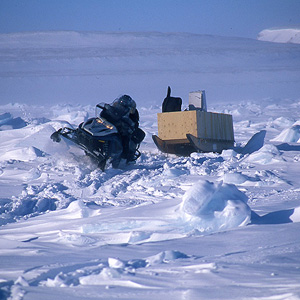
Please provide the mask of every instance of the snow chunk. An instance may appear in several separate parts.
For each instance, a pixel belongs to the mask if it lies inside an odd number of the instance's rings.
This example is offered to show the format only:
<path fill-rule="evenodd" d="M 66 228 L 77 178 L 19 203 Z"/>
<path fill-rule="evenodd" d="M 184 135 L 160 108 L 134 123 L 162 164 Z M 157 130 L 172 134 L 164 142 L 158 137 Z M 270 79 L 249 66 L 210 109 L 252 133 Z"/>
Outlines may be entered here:
<path fill-rule="evenodd" d="M 61 271 L 58 275 L 56 275 L 54 279 L 48 278 L 47 279 L 47 280 L 41 283 L 42 286 L 51 287 L 66 287 L 65 283 L 64 282 L 64 275 Z"/>
<path fill-rule="evenodd" d="M 64 217 L 68 218 L 73 219 L 82 218 L 86 218 L 100 214 L 100 210 L 99 209 L 97 210 L 91 209 L 86 206 L 82 200 L 79 200 L 71 202 L 67 209 L 66 209 L 68 213 L 67 217 L 65 215 Z"/>
<path fill-rule="evenodd" d="M 249 178 L 245 175 L 242 174 L 238 172 L 233 172 L 235 173 L 228 173 L 224 174 L 223 178 L 223 182 L 225 183 L 234 184 L 242 184 L 246 182 Z"/>
<path fill-rule="evenodd" d="M 188 270 L 192 270 L 196 273 L 201 273 L 205 274 L 206 273 L 210 273 L 218 269 L 217 265 L 214 263 L 205 263 L 203 264 L 199 264 L 187 266 L 184 266 L 183 269 Z"/>
<path fill-rule="evenodd" d="M 151 233 L 142 231 L 143 232 L 139 232 L 135 231 L 133 233 L 132 231 L 129 239 L 129 243 L 138 243 L 148 239 L 151 237 Z"/>
<path fill-rule="evenodd" d="M 115 269 L 124 268 L 125 266 L 124 262 L 118 259 L 114 258 L 108 258 L 108 263 L 109 267 Z"/>
<path fill-rule="evenodd" d="M 293 125 L 292 127 L 285 129 L 281 132 L 278 136 L 271 140 L 273 142 L 287 142 L 285 143 L 293 142 L 300 143 L 300 125 Z"/>
<path fill-rule="evenodd" d="M 208 232 L 232 228 L 239 226 L 245 225 L 250 222 L 251 211 L 247 203 L 247 196 L 236 188 L 236 186 L 222 183 L 218 184 L 215 184 L 211 182 L 201 180 L 195 184 L 184 194 L 182 203 L 180 208 L 183 215 L 187 222 L 187 229 L 193 228 L 202 232 L 204 231 Z"/>
<path fill-rule="evenodd" d="M 246 157 L 244 161 L 263 165 L 273 163 L 283 159 L 280 158 L 280 152 L 275 145 L 268 144 L 266 145 L 265 145 L 259 150 L 251 154 L 247 157 Z"/>
<path fill-rule="evenodd" d="M 296 208 L 295 208 L 293 213 L 290 217 L 290 219 L 294 222 L 300 222 L 300 206 Z"/>
<path fill-rule="evenodd" d="M 183 170 L 176 167 L 171 167 L 170 164 L 166 163 L 165 163 L 163 167 L 164 168 L 163 175 L 167 178 L 176 178 L 180 176 L 185 174 L 187 172 Z"/>
<path fill-rule="evenodd" d="M 40 157 L 44 156 L 44 153 L 40 150 L 34 147 L 25 147 L 23 148 L 19 148 L 8 151 L 2 155 L 1 154 L 0 161 L 18 160 L 21 161 L 30 161 L 34 160 L 38 157 Z"/>
<path fill-rule="evenodd" d="M 109 268 L 103 268 L 101 272 L 98 274 L 94 274 L 78 278 L 81 285 L 104 285 L 108 287 L 109 289 L 109 286 L 119 286 L 131 288 L 150 288 L 152 287 L 145 286 L 143 285 L 130 280 L 126 280 L 122 279 L 121 275 L 123 275 L 118 271 L 120 270 Z"/>
<path fill-rule="evenodd" d="M 221 154 L 221 156 L 222 156 L 224 160 L 231 160 L 237 157 L 238 155 L 238 154 L 235 150 L 231 149 L 226 149 L 228 150 L 223 150 Z"/>
<path fill-rule="evenodd" d="M 160 264 L 167 263 L 171 261 L 173 261 L 177 259 L 184 259 L 189 257 L 185 254 L 179 251 L 173 250 L 168 250 L 159 253 L 146 259 L 147 266 L 155 265 Z"/>

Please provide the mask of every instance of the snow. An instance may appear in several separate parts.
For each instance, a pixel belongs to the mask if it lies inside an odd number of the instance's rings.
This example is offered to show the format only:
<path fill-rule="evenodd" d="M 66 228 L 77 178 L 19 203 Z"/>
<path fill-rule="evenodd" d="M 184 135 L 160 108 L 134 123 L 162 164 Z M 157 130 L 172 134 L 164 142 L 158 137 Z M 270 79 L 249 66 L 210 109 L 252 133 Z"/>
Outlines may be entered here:
<path fill-rule="evenodd" d="M 275 29 L 266 29 L 260 32 L 258 36 L 258 40 L 265 41 L 280 43 L 291 43 L 300 44 L 300 29 L 298 28 L 277 28 Z"/>
<path fill-rule="evenodd" d="M 247 196 L 236 188 L 236 186 L 227 184 L 216 184 L 206 181 L 201 181 L 196 183 L 183 195 L 181 207 L 181 211 L 185 220 L 187 228 L 191 228 L 200 232 L 211 232 L 243 226 L 250 222 L 251 210 L 247 204 Z"/>
<path fill-rule="evenodd" d="M 300 149 L 299 45 L 289 43 L 280 44 L 242 39 L 188 34 L 39 32 L 0 35 L 0 102 L 0 299 L 18 300 L 97 299 L 278 299 L 290 300 L 300 299 L 300 184 L 299 179 Z M 99 102 L 112 101 L 121 93 L 128 93 L 136 99 L 140 115 L 140 125 L 147 135 L 140 148 L 142 154 L 136 164 L 117 169 L 108 168 L 102 173 L 81 150 L 68 142 L 54 143 L 49 136 L 62 126 L 74 127 L 95 114 L 95 105 Z M 157 116 L 168 85 L 172 86 L 173 96 L 181 96 L 186 108 L 189 91 L 206 89 L 208 110 L 233 114 L 236 148 L 217 153 L 192 153 L 188 158 L 160 153 L 152 141 L 152 134 L 157 134 Z"/>
<path fill-rule="evenodd" d="M 300 125 L 296 124 L 291 127 L 284 129 L 278 136 L 273 139 L 272 140 L 272 141 L 283 142 L 291 143 L 292 142 L 296 143 L 300 143 Z"/>
<path fill-rule="evenodd" d="M 141 103 L 148 103 L 146 107 L 160 105 L 167 92 L 167 86 L 171 86 L 174 95 L 187 99 L 190 91 L 205 90 L 209 108 L 210 103 L 225 102 L 229 103 L 253 100 L 259 101 L 266 98 L 291 98 L 298 97 L 299 85 L 299 46 L 295 44 L 272 44 L 250 39 L 184 33 L 134 32 L 123 33 L 91 32 L 37 32 L 0 34 L 0 87 L 2 104 L 19 103 L 41 104 L 47 106 L 56 104 L 87 105 L 102 102 L 112 101 L 121 94 L 128 94 Z"/>

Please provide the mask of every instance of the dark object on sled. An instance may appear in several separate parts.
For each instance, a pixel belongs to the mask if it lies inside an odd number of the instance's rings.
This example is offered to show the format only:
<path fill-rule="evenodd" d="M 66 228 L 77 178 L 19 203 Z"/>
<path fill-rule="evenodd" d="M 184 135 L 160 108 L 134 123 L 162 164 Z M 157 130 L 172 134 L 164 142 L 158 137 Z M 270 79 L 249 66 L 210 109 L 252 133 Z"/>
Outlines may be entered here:
<path fill-rule="evenodd" d="M 167 96 L 164 100 L 162 106 L 162 112 L 168 112 L 181 111 L 182 99 L 178 97 L 171 97 L 171 89 L 172 88 L 168 87 Z"/>
<path fill-rule="evenodd" d="M 118 167 L 123 149 L 121 137 L 116 127 L 105 119 L 100 117 L 94 117 L 96 118 L 91 118 L 79 125 L 77 129 L 66 127 L 61 128 L 51 135 L 51 139 L 55 142 L 60 142 L 62 137 L 71 141 L 84 151 L 86 155 L 92 158 L 103 171 L 108 160 L 111 160 L 113 167 Z M 144 130 L 137 128 L 133 133 L 131 137 L 131 144 L 134 148 L 132 156 L 126 162 L 131 162 L 137 160 L 141 154 L 138 149 L 145 136 Z M 104 108 L 99 105 L 96 106 L 102 109 Z"/>
<path fill-rule="evenodd" d="M 162 113 L 158 113 L 158 136 L 153 134 L 153 139 L 159 150 L 165 153 L 169 153 L 183 156 L 187 156 L 194 152 L 216 152 L 220 153 L 225 149 L 233 148 L 234 144 L 234 137 L 232 116 L 228 114 L 214 113 L 197 109 L 188 111 Z"/>

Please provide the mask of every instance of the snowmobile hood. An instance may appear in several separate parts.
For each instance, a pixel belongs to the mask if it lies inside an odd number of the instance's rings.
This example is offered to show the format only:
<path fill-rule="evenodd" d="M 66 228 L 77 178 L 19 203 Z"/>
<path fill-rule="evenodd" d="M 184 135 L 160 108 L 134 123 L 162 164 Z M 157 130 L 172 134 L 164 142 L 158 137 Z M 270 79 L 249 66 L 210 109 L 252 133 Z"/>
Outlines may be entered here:
<path fill-rule="evenodd" d="M 119 133 L 118 132 L 115 126 L 103 118 L 99 117 L 95 118 L 88 119 L 86 122 L 84 122 L 80 128 L 87 132 L 93 136 L 103 136 L 115 133 Z"/>

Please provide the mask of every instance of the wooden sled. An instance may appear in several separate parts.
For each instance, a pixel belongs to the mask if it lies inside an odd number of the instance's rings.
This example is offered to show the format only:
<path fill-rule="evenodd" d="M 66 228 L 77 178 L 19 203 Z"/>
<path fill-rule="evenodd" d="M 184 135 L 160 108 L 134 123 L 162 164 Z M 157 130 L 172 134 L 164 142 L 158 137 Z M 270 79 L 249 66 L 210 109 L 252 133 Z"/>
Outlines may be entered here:
<path fill-rule="evenodd" d="M 160 139 L 157 135 L 152 135 L 153 140 L 158 149 L 162 152 L 166 153 L 175 154 L 181 156 L 188 156 L 192 153 L 196 151 L 196 150 L 193 145 L 188 142 L 185 142 L 185 140 L 164 140 Z"/>
<path fill-rule="evenodd" d="M 233 148 L 234 146 L 234 141 L 218 140 L 210 140 L 206 139 L 198 138 L 190 134 L 186 134 L 187 140 L 161 140 L 158 136 L 154 135 L 152 136 L 153 140 L 157 147 L 161 152 L 173 154 L 180 156 L 188 156 L 194 152 L 200 152 L 204 153 L 209 152 L 214 152 L 221 153 L 223 150 Z"/>
<path fill-rule="evenodd" d="M 158 113 L 158 135 L 153 135 L 152 137 L 158 149 L 165 153 L 175 154 L 181 156 L 188 156 L 194 152 L 214 152 L 221 153 L 224 149 L 234 148 L 234 138 L 232 116 L 227 114 L 215 113 L 197 110 L 192 110 L 188 111 L 172 112 L 162 113 Z"/>

